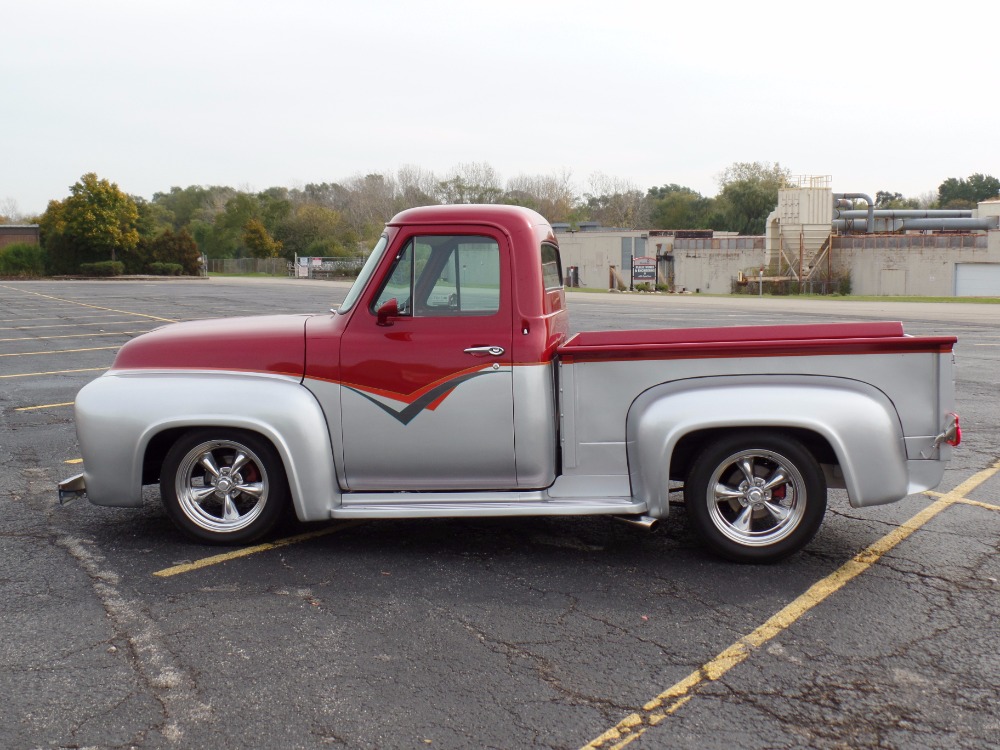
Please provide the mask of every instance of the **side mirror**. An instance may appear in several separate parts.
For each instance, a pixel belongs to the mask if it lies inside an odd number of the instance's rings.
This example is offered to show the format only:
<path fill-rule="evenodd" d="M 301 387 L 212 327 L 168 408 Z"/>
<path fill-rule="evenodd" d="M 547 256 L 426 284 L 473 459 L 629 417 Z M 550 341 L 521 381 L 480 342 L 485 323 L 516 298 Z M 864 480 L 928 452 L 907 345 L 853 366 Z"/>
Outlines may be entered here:
<path fill-rule="evenodd" d="M 388 326 L 392 325 L 390 318 L 398 317 L 399 311 L 398 302 L 396 298 L 392 298 L 381 305 L 376 311 L 377 319 L 377 325 L 382 326 Z"/>

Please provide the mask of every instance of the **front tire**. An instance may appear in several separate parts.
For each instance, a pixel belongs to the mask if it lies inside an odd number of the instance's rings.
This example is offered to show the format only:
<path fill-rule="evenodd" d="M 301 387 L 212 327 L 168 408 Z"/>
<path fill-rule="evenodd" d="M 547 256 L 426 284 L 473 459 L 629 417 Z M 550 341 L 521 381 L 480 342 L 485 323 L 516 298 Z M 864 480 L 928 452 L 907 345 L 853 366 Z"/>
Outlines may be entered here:
<path fill-rule="evenodd" d="M 256 540 L 272 530 L 288 505 L 289 491 L 284 467 L 276 451 L 268 441 L 252 433 L 236 430 L 204 429 L 187 432 L 172 447 L 165 457 L 160 478 L 161 497 L 168 515 L 185 534 L 196 540 L 216 544 L 242 544 Z"/>
<path fill-rule="evenodd" d="M 694 462 L 685 482 L 684 493 L 687 511 L 696 531 L 708 546 L 719 555 L 738 562 L 762 563 L 780 560 L 802 549 L 814 536 L 822 523 L 826 508 L 826 487 L 824 474 L 813 455 L 797 440 L 777 433 L 762 431 L 747 431 L 725 437 L 711 444 Z"/>

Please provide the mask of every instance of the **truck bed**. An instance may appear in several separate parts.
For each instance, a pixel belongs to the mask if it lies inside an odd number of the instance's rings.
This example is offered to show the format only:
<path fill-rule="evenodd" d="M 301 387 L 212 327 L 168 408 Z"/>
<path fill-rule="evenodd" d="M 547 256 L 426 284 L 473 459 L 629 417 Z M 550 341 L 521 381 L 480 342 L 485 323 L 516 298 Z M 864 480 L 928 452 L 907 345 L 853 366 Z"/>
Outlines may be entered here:
<path fill-rule="evenodd" d="M 582 332 L 574 335 L 558 348 L 558 353 L 563 362 L 601 361 L 629 359 L 663 359 L 770 356 L 811 356 L 823 354 L 881 354 L 899 352 L 950 352 L 957 340 L 953 337 L 913 337 L 905 335 L 901 322 L 863 322 L 859 323 L 764 326 L 740 326 L 717 328 L 660 329 Z"/>

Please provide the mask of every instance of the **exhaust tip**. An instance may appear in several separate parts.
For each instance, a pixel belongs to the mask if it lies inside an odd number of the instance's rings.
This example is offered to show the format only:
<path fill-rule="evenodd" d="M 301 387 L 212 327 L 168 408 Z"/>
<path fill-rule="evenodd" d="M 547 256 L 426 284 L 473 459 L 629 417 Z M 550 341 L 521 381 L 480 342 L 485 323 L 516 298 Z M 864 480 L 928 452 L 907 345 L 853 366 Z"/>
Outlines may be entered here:
<path fill-rule="evenodd" d="M 644 515 L 633 515 L 629 516 L 614 516 L 615 519 L 629 525 L 639 527 L 649 531 L 653 531 L 659 523 L 659 519 Z"/>

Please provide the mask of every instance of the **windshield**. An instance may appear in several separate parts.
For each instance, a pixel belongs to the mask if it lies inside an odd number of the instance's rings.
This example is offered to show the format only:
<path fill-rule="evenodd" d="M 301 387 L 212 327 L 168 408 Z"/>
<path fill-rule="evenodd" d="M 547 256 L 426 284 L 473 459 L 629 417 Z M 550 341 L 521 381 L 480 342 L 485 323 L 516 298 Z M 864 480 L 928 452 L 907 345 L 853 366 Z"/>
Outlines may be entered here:
<path fill-rule="evenodd" d="M 344 301 L 338 309 L 338 313 L 345 313 L 351 309 L 357 300 L 377 266 L 388 244 L 388 236 L 383 234 L 376 245 L 372 250 L 368 258 L 360 272 L 355 282 L 349 291 Z"/>

